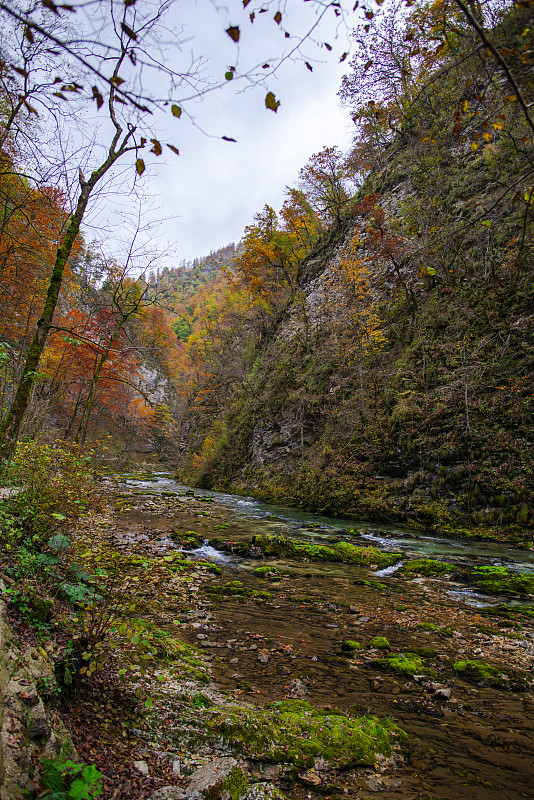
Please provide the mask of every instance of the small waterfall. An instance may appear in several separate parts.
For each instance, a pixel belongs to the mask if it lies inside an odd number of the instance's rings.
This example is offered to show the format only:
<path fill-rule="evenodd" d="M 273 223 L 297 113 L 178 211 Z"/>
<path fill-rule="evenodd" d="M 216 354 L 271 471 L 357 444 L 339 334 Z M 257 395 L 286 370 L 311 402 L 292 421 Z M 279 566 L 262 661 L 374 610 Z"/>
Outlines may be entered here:
<path fill-rule="evenodd" d="M 395 564 L 380 570 L 374 571 L 372 575 L 379 577 L 383 577 L 388 576 L 394 573 L 402 567 L 405 561 L 400 561 Z"/>

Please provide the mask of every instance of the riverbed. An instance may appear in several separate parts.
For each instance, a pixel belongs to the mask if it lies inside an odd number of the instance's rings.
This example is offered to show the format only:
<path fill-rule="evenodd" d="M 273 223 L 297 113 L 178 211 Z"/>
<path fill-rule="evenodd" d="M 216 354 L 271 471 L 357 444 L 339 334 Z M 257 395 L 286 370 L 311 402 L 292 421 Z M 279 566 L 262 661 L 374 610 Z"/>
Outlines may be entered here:
<path fill-rule="evenodd" d="M 534 698 L 531 688 L 534 660 L 534 626 L 529 613 L 529 598 L 502 598 L 483 594 L 446 577 L 406 579 L 398 565 L 419 556 L 463 564 L 502 565 L 519 572 L 534 572 L 534 553 L 493 543 L 453 540 L 399 527 L 376 526 L 356 520 L 333 519 L 291 509 L 265 505 L 253 499 L 188 488 L 162 473 L 149 477 L 118 476 L 122 489 L 117 536 L 123 548 L 142 542 L 156 554 L 181 549 L 190 557 L 210 561 L 220 568 L 209 593 L 204 591 L 189 622 L 185 616 L 180 636 L 203 650 L 215 685 L 229 694 L 259 704 L 295 696 L 317 705 L 393 718 L 408 734 L 409 753 L 405 764 L 388 775 L 379 775 L 375 782 L 349 776 L 346 786 L 310 785 L 298 781 L 287 793 L 294 798 L 341 793 L 350 797 L 419 798 L 503 800 L 534 796 Z M 403 555 L 396 565 L 383 569 L 336 562 L 298 562 L 288 559 L 241 558 L 228 551 L 228 543 L 241 542 L 263 533 L 319 543 L 339 540 L 373 545 L 384 551 Z M 505 676 L 500 686 L 467 678 L 454 667 L 461 661 L 483 661 Z M 390 654 L 423 653 L 421 675 L 399 675 L 379 663 Z M 261 579 L 254 570 L 268 563 L 276 580 Z M 376 636 L 387 639 L 388 649 L 376 648 Z M 179 540 L 188 534 L 196 541 L 188 546 Z M 353 651 L 343 649 L 347 640 L 359 645 Z M 238 581 L 237 593 L 227 589 Z"/>

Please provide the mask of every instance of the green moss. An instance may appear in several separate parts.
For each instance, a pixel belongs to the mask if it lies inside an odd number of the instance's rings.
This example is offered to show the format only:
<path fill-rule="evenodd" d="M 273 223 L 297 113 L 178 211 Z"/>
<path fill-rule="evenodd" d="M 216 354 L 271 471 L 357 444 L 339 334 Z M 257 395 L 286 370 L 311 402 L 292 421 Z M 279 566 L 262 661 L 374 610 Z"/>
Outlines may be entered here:
<path fill-rule="evenodd" d="M 409 652 L 374 660 L 371 664 L 381 669 L 385 669 L 393 672 L 397 674 L 411 676 L 418 674 L 428 674 L 429 670 L 425 668 L 424 659 L 412 652 Z"/>
<path fill-rule="evenodd" d="M 265 565 L 254 569 L 253 573 L 257 578 L 269 580 L 273 581 L 280 580 L 280 573 L 278 569 L 271 566 Z"/>
<path fill-rule="evenodd" d="M 391 649 L 389 641 L 384 637 L 378 636 L 373 638 L 369 644 L 371 648 L 382 650 L 387 650 Z"/>
<path fill-rule="evenodd" d="M 201 540 L 194 531 L 186 531 L 184 532 L 174 531 L 170 533 L 170 538 L 175 542 L 183 547 L 190 549 L 194 549 L 199 547 L 201 543 Z"/>
<path fill-rule="evenodd" d="M 437 654 L 437 649 L 430 647 L 412 647 L 411 652 L 423 658 L 424 659 L 435 658 Z"/>
<path fill-rule="evenodd" d="M 347 639 L 342 642 L 341 646 L 341 650 L 345 652 L 352 652 L 360 649 L 361 647 L 360 643 L 354 640 Z"/>
<path fill-rule="evenodd" d="M 511 673 L 503 673 L 498 669 L 481 660 L 459 660 L 453 664 L 454 671 L 466 680 L 472 683 L 488 685 L 498 688 L 509 688 L 512 678 Z"/>
<path fill-rule="evenodd" d="M 487 635 L 493 636 L 500 635 L 500 631 L 498 629 L 488 625 L 480 624 L 476 626 L 476 630 L 481 633 Z"/>
<path fill-rule="evenodd" d="M 247 779 L 245 773 L 241 768 L 236 766 L 231 771 L 223 783 L 209 790 L 205 796 L 207 800 L 220 800 L 229 793 L 231 800 L 239 800 L 246 790 L 247 786 Z"/>
<path fill-rule="evenodd" d="M 505 594 L 509 593 L 518 594 L 534 594 L 534 575 L 527 573 L 516 573 L 512 572 L 505 567 L 497 566 L 481 566 L 473 569 L 470 574 L 470 580 L 481 590 L 494 594 Z"/>
<path fill-rule="evenodd" d="M 417 629 L 423 631 L 438 631 L 440 627 L 432 623 L 420 623 L 417 625 Z"/>
<path fill-rule="evenodd" d="M 232 597 L 238 599 L 255 599 L 259 600 L 272 599 L 273 595 L 269 592 L 250 589 L 246 588 L 241 582 L 237 581 L 230 581 L 223 585 L 213 585 L 203 587 L 202 591 L 213 599 L 224 597 Z"/>
<path fill-rule="evenodd" d="M 222 570 L 218 565 L 208 562 L 203 564 L 204 568 L 209 572 L 215 575 L 220 575 L 222 574 Z"/>
<path fill-rule="evenodd" d="M 351 718 L 339 712 L 318 710 L 305 701 L 291 700 L 282 702 L 272 703 L 260 708 L 227 708 L 219 712 L 207 722 L 209 726 L 221 732 L 233 746 L 247 757 L 279 763 L 291 763 L 301 767 L 311 767 L 316 757 L 322 757 L 343 769 L 357 766 L 374 764 L 377 753 L 390 754 L 393 741 L 406 735 L 396 726 L 372 717 Z"/>
<path fill-rule="evenodd" d="M 410 576 L 416 575 L 428 577 L 450 573 L 454 571 L 455 569 L 454 565 L 446 562 L 442 562 L 431 559 L 415 559 L 404 564 L 401 570 L 405 575 Z"/>
<path fill-rule="evenodd" d="M 378 591 L 383 591 L 389 589 L 388 585 L 381 583 L 377 581 L 371 581 L 363 579 L 358 579 L 353 581 L 353 585 L 367 586 L 368 587 Z"/>
<path fill-rule="evenodd" d="M 290 557 L 296 560 L 327 561 L 339 562 L 341 561 L 368 566 L 374 565 L 382 567 L 390 566 L 400 561 L 401 553 L 385 553 L 374 547 L 360 547 L 341 540 L 327 545 L 315 544 L 283 536 L 268 535 L 254 536 L 245 548 L 261 547 L 266 556 L 285 557 Z"/>

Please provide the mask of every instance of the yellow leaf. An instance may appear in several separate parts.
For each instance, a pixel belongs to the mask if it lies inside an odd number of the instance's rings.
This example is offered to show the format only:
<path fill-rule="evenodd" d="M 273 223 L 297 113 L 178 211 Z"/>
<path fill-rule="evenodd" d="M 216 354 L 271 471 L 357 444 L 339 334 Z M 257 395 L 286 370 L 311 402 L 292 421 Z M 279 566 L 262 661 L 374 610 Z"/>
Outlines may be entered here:
<path fill-rule="evenodd" d="M 265 102 L 265 106 L 276 113 L 279 106 L 281 102 L 276 100 L 274 93 L 270 92 L 266 95 Z"/>
<path fill-rule="evenodd" d="M 138 174 L 138 175 L 142 175 L 145 170 L 145 165 L 143 160 L 141 159 L 137 159 L 136 164 L 136 170 Z"/>

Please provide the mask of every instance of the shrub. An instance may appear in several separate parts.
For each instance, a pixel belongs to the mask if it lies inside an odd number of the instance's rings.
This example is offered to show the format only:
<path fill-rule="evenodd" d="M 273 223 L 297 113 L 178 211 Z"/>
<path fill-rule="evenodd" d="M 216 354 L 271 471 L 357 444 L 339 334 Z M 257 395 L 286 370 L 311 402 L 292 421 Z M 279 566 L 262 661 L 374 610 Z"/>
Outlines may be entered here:
<path fill-rule="evenodd" d="M 32 441 L 18 444 L 13 459 L 8 465 L 4 474 L 4 481 L 20 490 L 9 497 L 8 507 L 24 522 L 38 534 L 50 533 L 59 528 L 63 522 L 81 515 L 89 506 L 89 497 L 95 498 L 94 481 L 94 473 L 89 464 L 92 454 L 79 446 L 62 442 L 50 443 Z"/>

